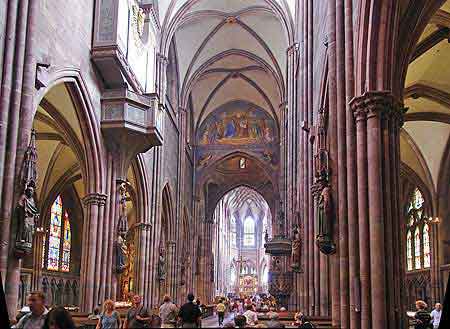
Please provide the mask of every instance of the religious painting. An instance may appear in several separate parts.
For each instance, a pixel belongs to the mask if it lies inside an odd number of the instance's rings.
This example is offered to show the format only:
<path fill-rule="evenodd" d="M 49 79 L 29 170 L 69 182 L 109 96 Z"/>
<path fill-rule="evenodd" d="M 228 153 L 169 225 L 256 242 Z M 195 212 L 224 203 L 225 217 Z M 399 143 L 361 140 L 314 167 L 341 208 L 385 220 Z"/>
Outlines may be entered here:
<path fill-rule="evenodd" d="M 224 108 L 214 112 L 207 117 L 200 127 L 198 137 L 198 141 L 200 146 L 211 145 L 237 145 L 260 144 L 268 144 L 276 142 L 277 130 L 274 121 L 266 112 L 248 104 L 246 107 L 240 106 L 233 108 Z"/>

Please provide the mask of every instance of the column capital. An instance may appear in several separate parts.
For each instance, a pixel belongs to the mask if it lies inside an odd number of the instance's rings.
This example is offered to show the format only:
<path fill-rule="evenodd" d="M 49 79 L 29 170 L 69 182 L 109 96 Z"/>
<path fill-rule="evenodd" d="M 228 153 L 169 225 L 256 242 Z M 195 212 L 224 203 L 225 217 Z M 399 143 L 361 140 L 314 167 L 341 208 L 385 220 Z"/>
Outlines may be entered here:
<path fill-rule="evenodd" d="M 350 106 L 356 120 L 357 121 L 365 120 L 369 118 L 376 117 L 380 118 L 393 119 L 401 124 L 403 120 L 403 115 L 406 111 L 402 103 L 395 98 L 390 91 L 366 91 L 363 95 L 355 97 L 350 101 Z"/>
<path fill-rule="evenodd" d="M 88 206 L 92 204 L 101 206 L 105 205 L 107 197 L 107 195 L 106 194 L 98 193 L 88 193 L 82 200 L 83 204 L 86 206 Z"/>

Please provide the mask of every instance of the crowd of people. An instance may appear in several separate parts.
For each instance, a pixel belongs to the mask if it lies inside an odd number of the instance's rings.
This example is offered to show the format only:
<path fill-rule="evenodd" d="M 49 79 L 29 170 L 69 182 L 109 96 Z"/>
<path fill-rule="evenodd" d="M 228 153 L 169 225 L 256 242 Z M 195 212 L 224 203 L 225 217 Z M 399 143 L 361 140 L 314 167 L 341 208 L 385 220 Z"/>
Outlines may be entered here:
<path fill-rule="evenodd" d="M 187 328 L 194 328 L 201 327 L 202 303 L 192 294 L 188 294 L 187 298 L 187 302 L 180 307 L 176 305 L 168 295 L 164 296 L 163 301 L 160 307 L 157 315 L 153 314 L 143 305 L 141 296 L 135 294 L 132 298 L 132 304 L 123 319 L 121 315 L 116 309 L 115 302 L 109 299 L 104 301 L 102 308 L 96 308 L 87 318 L 92 321 L 97 321 L 96 329 L 134 329 L 160 327 L 165 328 L 174 328 L 178 327 Z M 61 306 L 55 307 L 48 311 L 45 305 L 45 294 L 40 291 L 34 291 L 29 294 L 27 298 L 27 312 L 19 312 L 17 319 L 17 323 L 12 327 L 19 329 L 76 329 L 75 323 L 70 312 Z"/>
<path fill-rule="evenodd" d="M 229 299 L 225 297 L 220 297 L 216 305 L 216 310 L 219 327 L 230 328 L 285 328 L 285 324 L 280 319 L 280 313 L 286 313 L 286 308 L 277 306 L 276 300 L 271 296 L 265 296 L 261 297 L 257 295 L 252 297 L 248 297 Z M 314 328 L 313 324 L 307 321 L 305 317 L 301 312 L 297 312 L 294 317 L 294 321 L 290 324 L 295 327 L 300 328 Z M 229 320 L 224 324 L 224 319 L 227 312 L 231 315 Z M 261 316 L 263 321 L 258 317 L 258 312 Z"/>
<path fill-rule="evenodd" d="M 141 296 L 135 294 L 132 298 L 132 304 L 127 311 L 123 319 L 121 315 L 116 309 L 114 301 L 108 299 L 104 301 L 101 311 L 98 307 L 87 319 L 97 322 L 96 329 L 133 329 L 158 327 L 167 328 L 200 328 L 204 305 L 191 293 L 187 297 L 187 302 L 181 306 L 175 305 L 170 296 L 165 295 L 156 315 L 149 311 L 143 304 Z M 278 308 L 275 302 L 271 299 L 247 298 L 231 300 L 222 296 L 215 305 L 219 327 L 234 328 L 285 328 L 285 324 L 280 319 L 280 314 L 286 315 L 286 309 L 282 307 Z M 49 310 L 45 307 L 45 294 L 39 290 L 29 293 L 27 300 L 29 310 L 18 314 L 18 321 L 14 328 L 23 329 L 76 329 L 75 323 L 70 312 L 60 305 Z M 436 303 L 431 313 L 427 309 L 427 304 L 419 299 L 416 303 L 416 312 L 409 314 L 415 321 L 415 329 L 438 329 L 442 313 L 442 304 Z M 314 328 L 313 324 L 307 321 L 305 317 L 301 312 L 297 312 L 291 325 L 298 328 Z M 225 324 L 226 313 L 231 315 Z M 260 321 L 260 317 L 265 321 Z"/>

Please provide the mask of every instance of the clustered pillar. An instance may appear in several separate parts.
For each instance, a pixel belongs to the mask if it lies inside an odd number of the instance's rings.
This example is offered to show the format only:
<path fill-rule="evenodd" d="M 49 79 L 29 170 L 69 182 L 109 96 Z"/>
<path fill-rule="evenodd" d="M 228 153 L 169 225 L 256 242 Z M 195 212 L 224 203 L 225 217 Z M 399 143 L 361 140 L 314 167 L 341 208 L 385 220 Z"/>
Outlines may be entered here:
<path fill-rule="evenodd" d="M 403 109 L 395 100 L 389 92 L 381 91 L 373 91 L 353 99 L 351 104 L 355 115 L 357 132 L 357 161 L 359 225 L 361 320 L 361 328 L 395 328 L 402 322 L 404 315 L 400 293 L 403 283 L 400 274 L 400 264 L 392 250 L 400 250 L 400 259 L 402 254 L 402 248 L 400 240 L 400 211 L 397 198 L 393 197 L 399 190 L 398 166 L 399 162 L 399 128 L 402 122 Z"/>

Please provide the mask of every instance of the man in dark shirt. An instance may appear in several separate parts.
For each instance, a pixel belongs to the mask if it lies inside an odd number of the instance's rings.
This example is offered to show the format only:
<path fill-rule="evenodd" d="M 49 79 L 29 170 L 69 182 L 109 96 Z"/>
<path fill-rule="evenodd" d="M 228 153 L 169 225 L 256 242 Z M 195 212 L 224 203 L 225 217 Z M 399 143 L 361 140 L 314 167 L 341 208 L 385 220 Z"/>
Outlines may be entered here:
<path fill-rule="evenodd" d="M 183 329 L 184 328 L 197 328 L 200 320 L 201 313 L 199 307 L 195 304 L 193 303 L 194 299 L 194 295 L 191 293 L 187 295 L 188 302 L 186 303 L 180 308 L 179 315 L 178 315 L 181 320 Z"/>

